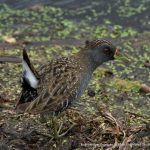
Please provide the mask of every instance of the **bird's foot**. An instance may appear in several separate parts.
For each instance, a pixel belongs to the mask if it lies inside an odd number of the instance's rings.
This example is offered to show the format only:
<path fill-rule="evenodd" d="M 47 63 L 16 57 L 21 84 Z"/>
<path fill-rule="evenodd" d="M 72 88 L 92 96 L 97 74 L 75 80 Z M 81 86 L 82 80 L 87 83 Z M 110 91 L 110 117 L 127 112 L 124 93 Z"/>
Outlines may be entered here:
<path fill-rule="evenodd" d="M 76 126 L 76 123 L 72 123 L 72 125 L 68 128 L 70 129 L 68 129 L 64 132 L 60 134 L 61 131 L 63 127 L 63 123 L 60 124 L 62 125 L 60 125 L 58 130 L 56 132 L 54 129 L 54 138 L 57 139 L 61 138 L 67 135 L 72 129 L 73 128 Z"/>
<path fill-rule="evenodd" d="M 53 117 L 51 121 L 51 124 L 48 123 L 45 117 L 41 116 L 41 118 L 42 120 L 40 121 L 46 123 L 46 126 L 52 128 L 50 129 L 54 129 L 49 132 L 52 132 L 47 135 L 47 136 L 51 138 L 51 140 L 55 139 L 56 140 L 61 138 L 67 135 L 72 129 L 72 127 L 73 129 L 76 125 L 77 124 L 71 121 L 68 121 L 72 124 L 71 125 L 69 128 L 69 130 L 68 128 L 65 132 L 61 131 L 64 130 L 63 127 L 64 123 L 61 123 L 60 126 L 56 117 Z"/>

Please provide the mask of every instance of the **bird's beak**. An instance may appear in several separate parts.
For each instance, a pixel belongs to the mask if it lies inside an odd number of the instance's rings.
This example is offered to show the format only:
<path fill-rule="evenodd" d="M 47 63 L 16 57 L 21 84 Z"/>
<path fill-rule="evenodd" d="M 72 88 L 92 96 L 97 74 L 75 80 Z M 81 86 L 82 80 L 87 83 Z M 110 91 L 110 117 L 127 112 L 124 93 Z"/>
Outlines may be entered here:
<path fill-rule="evenodd" d="M 116 48 L 115 52 L 114 57 L 118 59 L 123 59 L 127 61 L 128 62 L 130 62 L 130 58 L 128 54 L 124 53 L 121 52 L 120 49 Z"/>
<path fill-rule="evenodd" d="M 121 51 L 120 53 L 120 49 L 116 48 L 115 52 L 115 56 L 122 56 Z"/>

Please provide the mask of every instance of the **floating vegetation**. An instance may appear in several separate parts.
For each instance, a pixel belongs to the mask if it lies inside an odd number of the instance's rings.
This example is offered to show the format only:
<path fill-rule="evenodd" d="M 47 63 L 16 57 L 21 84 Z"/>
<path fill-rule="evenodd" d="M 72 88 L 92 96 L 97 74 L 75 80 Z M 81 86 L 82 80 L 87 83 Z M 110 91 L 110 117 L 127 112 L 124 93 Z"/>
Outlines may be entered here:
<path fill-rule="evenodd" d="M 1 146 L 12 148 L 39 149 L 94 149 L 107 148 L 102 145 L 95 145 L 96 143 L 109 144 L 109 148 L 123 149 L 120 144 L 125 144 L 132 146 L 130 143 L 144 143 L 144 145 L 133 147 L 135 150 L 143 148 L 149 149 L 149 138 L 150 106 L 150 94 L 146 91 L 150 85 L 150 52 L 149 12 L 149 0 L 138 0 L 135 2 L 130 0 L 120 1 L 116 1 L 112 6 L 112 1 L 105 2 L 96 0 L 83 2 L 81 1 L 67 1 L 53 2 L 53 5 L 48 5 L 48 2 L 42 1 L 42 3 L 32 4 L 27 0 L 28 4 L 27 7 L 18 5 L 18 7 L 11 7 L 5 4 L 0 4 L 0 96 L 0 138 L 3 139 Z M 83 46 L 86 39 L 96 39 L 98 38 L 107 38 L 112 40 L 128 58 L 116 58 L 114 61 L 104 64 L 94 72 L 93 79 L 87 90 L 82 97 L 79 104 L 75 104 L 74 108 L 70 109 L 63 113 L 58 118 L 59 123 L 65 122 L 63 128 L 65 130 L 70 126 L 70 122 L 74 121 L 77 125 L 68 135 L 59 141 L 52 140 L 50 136 L 51 130 L 49 121 L 47 124 L 40 122 L 39 116 L 24 114 L 19 115 L 15 113 L 14 108 L 15 104 L 18 99 L 21 88 L 21 76 L 22 70 L 21 61 L 21 57 L 23 46 L 27 49 L 29 55 L 32 59 L 33 64 L 37 68 L 51 59 L 61 56 L 67 56 L 77 52 Z"/>

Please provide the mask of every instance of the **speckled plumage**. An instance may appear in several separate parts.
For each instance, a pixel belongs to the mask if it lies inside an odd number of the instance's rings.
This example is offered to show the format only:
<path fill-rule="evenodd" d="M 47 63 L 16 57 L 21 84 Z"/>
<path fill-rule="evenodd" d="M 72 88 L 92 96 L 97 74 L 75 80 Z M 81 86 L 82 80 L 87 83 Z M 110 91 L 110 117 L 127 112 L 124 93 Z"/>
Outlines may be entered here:
<path fill-rule="evenodd" d="M 39 113 L 43 113 L 47 112 L 53 115 L 57 115 L 64 110 L 73 104 L 77 100 L 78 100 L 86 88 L 91 78 L 93 72 L 99 65 L 108 60 L 112 60 L 115 53 L 116 48 L 108 41 L 104 40 L 94 40 L 90 42 L 87 40 L 85 47 L 76 54 L 72 56 L 68 57 L 64 57 L 55 59 L 51 61 L 39 68 L 37 73 L 31 64 L 25 51 L 25 49 L 23 53 L 23 60 L 25 59 L 31 70 L 35 75 L 38 81 L 38 85 L 37 88 L 33 88 L 27 78 L 25 78 L 26 72 L 23 73 L 23 80 L 21 96 L 18 102 L 17 101 L 16 109 L 23 112 Z M 105 48 L 109 48 L 109 53 L 105 52 Z M 108 57 L 106 60 L 105 56 Z M 99 54 L 99 50 L 100 52 L 102 54 Z M 103 49 L 100 47 L 104 47 Z"/>

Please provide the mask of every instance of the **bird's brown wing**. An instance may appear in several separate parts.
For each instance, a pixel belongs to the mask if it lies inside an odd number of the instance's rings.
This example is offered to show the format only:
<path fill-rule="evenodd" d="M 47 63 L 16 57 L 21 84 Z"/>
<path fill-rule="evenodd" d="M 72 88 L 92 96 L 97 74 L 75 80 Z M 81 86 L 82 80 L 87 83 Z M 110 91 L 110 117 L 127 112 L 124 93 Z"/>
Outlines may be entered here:
<path fill-rule="evenodd" d="M 45 69 L 43 70 L 41 70 L 41 91 L 39 91 L 39 96 L 33 101 L 30 104 L 26 109 L 25 112 L 38 113 L 47 112 L 51 113 L 55 115 L 59 114 L 61 112 L 72 104 L 74 100 L 78 98 L 78 93 L 80 86 L 81 80 L 81 76 L 80 67 L 72 62 L 65 60 L 65 61 L 62 59 L 55 62 L 54 61 L 52 65 L 51 63 L 51 70 L 47 70 L 45 65 Z M 43 78 L 43 82 L 42 80 Z"/>

